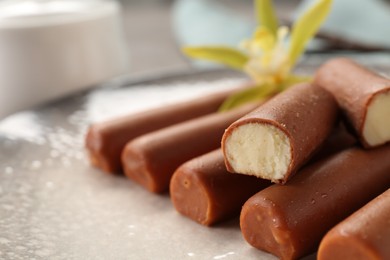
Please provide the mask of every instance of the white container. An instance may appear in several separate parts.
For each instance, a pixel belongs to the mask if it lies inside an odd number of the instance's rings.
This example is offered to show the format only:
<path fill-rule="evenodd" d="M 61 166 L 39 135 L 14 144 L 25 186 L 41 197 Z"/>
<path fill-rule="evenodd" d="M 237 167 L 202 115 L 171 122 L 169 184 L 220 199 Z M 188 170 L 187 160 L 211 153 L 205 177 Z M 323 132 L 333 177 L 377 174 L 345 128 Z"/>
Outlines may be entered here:
<path fill-rule="evenodd" d="M 77 0 L 31 1 L 0 1 L 0 118 L 19 110 L 81 90 L 106 80 L 125 71 L 127 64 L 126 46 L 120 13 L 120 7 L 118 3 L 110 1 L 83 1 Z"/>

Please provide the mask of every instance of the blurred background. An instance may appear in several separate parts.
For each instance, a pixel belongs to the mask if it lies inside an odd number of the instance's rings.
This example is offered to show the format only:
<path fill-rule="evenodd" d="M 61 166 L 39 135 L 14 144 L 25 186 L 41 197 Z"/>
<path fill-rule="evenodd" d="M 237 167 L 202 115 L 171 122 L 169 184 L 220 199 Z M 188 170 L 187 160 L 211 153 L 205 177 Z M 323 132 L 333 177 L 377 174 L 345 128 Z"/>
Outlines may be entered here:
<path fill-rule="evenodd" d="M 251 35 L 255 26 L 255 21 L 253 9 L 253 1 L 249 0 L 236 1 L 232 0 L 150 0 L 144 1 L 130 0 L 122 0 L 125 29 L 129 48 L 130 62 L 129 73 L 139 73 L 152 72 L 158 70 L 180 70 L 193 68 L 190 61 L 179 52 L 182 45 L 219 44 L 237 45 L 240 40 Z M 309 53 L 318 53 L 334 51 L 355 51 L 359 52 L 376 51 L 388 51 L 390 47 L 390 15 L 390 1 L 384 0 L 334 0 L 332 12 L 322 29 L 318 39 L 310 44 Z M 311 1 L 288 0 L 274 0 L 279 19 L 286 25 L 290 25 L 299 12 L 307 6 Z"/>
<path fill-rule="evenodd" d="M 66 96 L 91 87 L 99 86 L 119 75 L 125 75 L 126 79 L 140 77 L 153 77 L 168 73 L 178 73 L 215 67 L 214 64 L 190 60 L 181 53 L 181 47 L 191 45 L 229 45 L 235 47 L 244 39 L 250 37 L 256 25 L 252 0 L 105 0 L 1 0 L 0 5 L 0 119 L 15 112 Z M 381 53 L 390 53 L 390 0 L 334 0 L 331 12 L 316 38 L 311 41 L 307 49 L 307 54 L 327 54 L 337 52 L 352 52 L 360 54 L 376 53 L 380 63 L 390 66 L 389 57 Z M 315 0 L 273 0 L 274 5 L 281 24 L 291 26 L 296 17 Z"/>

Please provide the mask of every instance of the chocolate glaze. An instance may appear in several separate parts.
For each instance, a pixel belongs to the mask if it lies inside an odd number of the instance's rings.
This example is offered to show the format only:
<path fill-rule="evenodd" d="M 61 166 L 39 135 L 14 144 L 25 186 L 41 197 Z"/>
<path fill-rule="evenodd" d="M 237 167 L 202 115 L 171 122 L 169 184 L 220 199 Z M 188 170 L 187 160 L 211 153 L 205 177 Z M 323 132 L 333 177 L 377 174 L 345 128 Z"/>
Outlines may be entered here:
<path fill-rule="evenodd" d="M 139 137 L 128 143 L 125 147 L 122 154 L 122 161 L 124 170 L 126 176 L 142 185 L 150 191 L 158 193 L 168 190 L 170 179 L 177 167 L 183 163 L 193 158 L 218 148 L 220 145 L 220 139 L 226 127 L 243 115 L 254 109 L 257 105 L 253 104 L 249 104 L 227 112 L 221 113 L 215 113 L 194 119 L 149 133 Z"/>
<path fill-rule="evenodd" d="M 342 123 L 339 123 L 336 127 L 327 138 L 317 153 L 312 157 L 308 163 L 312 163 L 318 161 L 336 153 L 340 151 L 353 146 L 358 143 L 357 139 L 351 134 L 350 134 Z"/>
<path fill-rule="evenodd" d="M 195 158 L 183 164 L 175 171 L 170 184 L 170 193 L 172 201 L 177 211 L 195 221 L 204 225 L 211 225 L 234 216 L 239 213 L 242 206 L 247 199 L 255 193 L 271 184 L 269 181 L 264 180 L 251 176 L 232 174 L 226 170 L 222 151 L 219 149 Z"/>
<path fill-rule="evenodd" d="M 91 163 L 95 166 L 109 173 L 117 172 L 121 171 L 121 163 L 120 159 L 121 153 L 126 143 L 135 138 L 143 134 L 165 127 L 204 115 L 215 112 L 227 97 L 237 89 L 234 90 L 222 91 L 188 101 L 165 106 L 134 114 L 128 115 L 107 121 L 91 125 L 88 131 L 86 139 L 86 147 L 89 153 Z"/>
<path fill-rule="evenodd" d="M 322 241 L 319 248 L 318 255 L 318 260 L 356 259 L 373 260 L 390 259 L 390 188 L 388 190 L 367 204 L 345 220 L 329 231 Z"/>
<path fill-rule="evenodd" d="M 337 104 L 331 94 L 319 87 L 307 83 L 303 83 L 292 87 L 285 91 L 277 95 L 255 110 L 241 118 L 229 126 L 222 139 L 222 147 L 225 157 L 226 166 L 228 171 L 235 172 L 227 159 L 225 148 L 225 142 L 235 129 L 241 125 L 254 123 L 259 124 L 270 124 L 280 129 L 289 137 L 291 145 L 291 162 L 283 179 L 271 180 L 277 183 L 286 183 L 289 178 L 304 164 L 310 159 L 331 132 L 334 127 L 338 117 L 338 109 Z"/>
<path fill-rule="evenodd" d="M 252 196 L 244 205 L 241 213 L 240 222 L 242 232 L 245 238 L 252 246 L 271 253 L 283 259 L 296 259 L 314 251 L 323 236 L 332 227 L 389 187 L 390 183 L 390 146 L 383 146 L 375 149 L 367 150 L 359 148 L 351 148 L 305 168 L 285 185 L 273 185 Z"/>
<path fill-rule="evenodd" d="M 320 67 L 315 76 L 314 83 L 329 91 L 336 99 L 339 105 L 342 109 L 347 120 L 363 145 L 368 149 L 370 146 L 363 137 L 363 128 L 368 106 L 375 95 L 390 91 L 390 80 L 383 77 L 361 66 L 349 59 L 345 58 L 337 58 L 329 61 Z"/>

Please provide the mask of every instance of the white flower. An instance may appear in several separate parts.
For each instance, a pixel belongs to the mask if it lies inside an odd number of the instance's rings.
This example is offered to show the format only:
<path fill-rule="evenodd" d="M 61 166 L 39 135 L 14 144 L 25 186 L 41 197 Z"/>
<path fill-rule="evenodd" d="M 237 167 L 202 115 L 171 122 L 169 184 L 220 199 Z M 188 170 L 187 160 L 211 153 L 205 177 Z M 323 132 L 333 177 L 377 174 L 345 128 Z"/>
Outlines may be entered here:
<path fill-rule="evenodd" d="M 288 27 L 281 27 L 278 29 L 276 37 L 264 26 L 260 26 L 255 32 L 251 39 L 245 40 L 241 43 L 240 47 L 248 55 L 248 60 L 244 66 L 244 71 L 259 84 L 280 84 L 289 74 L 291 67 L 288 54 L 287 38 L 288 34 Z"/>

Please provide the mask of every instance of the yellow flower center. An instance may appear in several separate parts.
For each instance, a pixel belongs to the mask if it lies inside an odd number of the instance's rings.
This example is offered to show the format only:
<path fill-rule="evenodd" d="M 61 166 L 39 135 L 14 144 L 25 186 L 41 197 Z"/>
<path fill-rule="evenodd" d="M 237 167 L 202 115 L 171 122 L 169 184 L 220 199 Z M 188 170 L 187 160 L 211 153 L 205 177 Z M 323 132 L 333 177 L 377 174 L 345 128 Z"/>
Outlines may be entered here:
<path fill-rule="evenodd" d="M 241 43 L 240 47 L 245 51 L 249 58 L 247 62 L 244 66 L 244 71 L 259 84 L 280 84 L 289 74 L 291 67 L 289 61 L 288 52 L 286 44 L 286 39 L 288 35 L 288 30 L 285 26 L 278 29 L 276 37 L 264 26 L 260 26 L 255 32 L 251 39 L 245 40 Z"/>

